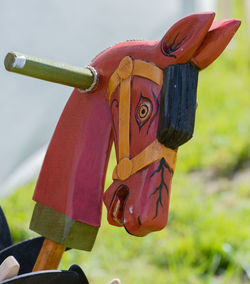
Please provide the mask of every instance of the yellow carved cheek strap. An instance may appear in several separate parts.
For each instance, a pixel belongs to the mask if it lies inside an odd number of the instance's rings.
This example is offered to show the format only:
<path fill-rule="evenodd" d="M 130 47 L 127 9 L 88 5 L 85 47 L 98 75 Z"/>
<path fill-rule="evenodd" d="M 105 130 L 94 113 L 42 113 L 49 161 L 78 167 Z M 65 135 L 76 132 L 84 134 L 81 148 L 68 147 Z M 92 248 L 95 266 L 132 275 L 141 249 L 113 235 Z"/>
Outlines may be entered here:
<path fill-rule="evenodd" d="M 132 75 L 146 78 L 161 86 L 163 81 L 163 73 L 161 69 L 154 65 L 141 60 L 133 60 L 128 56 L 122 59 L 122 60 L 117 68 L 110 78 L 108 86 L 108 94 L 110 102 L 113 93 L 120 84 L 119 116 L 119 152 L 118 163 L 113 172 L 113 179 L 125 180 L 140 170 L 146 167 L 152 163 L 163 158 L 164 158 L 173 172 L 175 168 L 177 155 L 177 151 L 166 147 L 160 143 L 156 139 L 140 153 L 131 159 L 130 158 L 130 147 L 129 143 L 130 131 L 130 111 L 131 89 L 131 77 Z"/>

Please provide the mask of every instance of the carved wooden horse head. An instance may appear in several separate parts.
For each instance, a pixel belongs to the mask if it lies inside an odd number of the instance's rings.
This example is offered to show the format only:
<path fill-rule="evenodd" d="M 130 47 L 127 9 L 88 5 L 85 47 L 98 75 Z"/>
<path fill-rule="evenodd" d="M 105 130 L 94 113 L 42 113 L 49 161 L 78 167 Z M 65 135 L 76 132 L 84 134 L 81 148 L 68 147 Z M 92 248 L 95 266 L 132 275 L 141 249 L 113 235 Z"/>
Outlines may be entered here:
<path fill-rule="evenodd" d="M 139 237 L 161 229 L 167 224 L 171 182 L 175 167 L 178 147 L 189 140 L 193 135 L 196 105 L 196 95 L 198 72 L 206 67 L 216 59 L 230 41 L 240 24 L 239 20 L 229 20 L 213 22 L 214 13 L 202 13 L 191 15 L 177 22 L 165 35 L 161 41 L 130 41 L 118 44 L 108 49 L 96 57 L 91 64 L 97 71 L 99 79 L 96 89 L 90 93 L 84 94 L 75 89 L 68 102 L 61 117 L 49 147 L 37 185 L 34 198 L 38 203 L 34 213 L 37 217 L 31 227 L 48 238 L 68 246 L 87 249 L 91 248 L 93 241 L 89 240 L 88 244 L 79 244 L 75 236 L 87 231 L 89 236 L 95 235 L 100 223 L 104 181 L 111 145 L 114 139 L 117 163 L 113 173 L 113 182 L 104 195 L 104 201 L 108 211 L 108 222 L 116 226 L 123 226 L 130 233 Z M 57 235 L 49 233 L 47 221 L 43 223 L 43 216 L 52 216 L 55 212 L 62 223 L 62 229 Z M 50 226 L 53 227 L 53 218 L 50 217 Z"/>

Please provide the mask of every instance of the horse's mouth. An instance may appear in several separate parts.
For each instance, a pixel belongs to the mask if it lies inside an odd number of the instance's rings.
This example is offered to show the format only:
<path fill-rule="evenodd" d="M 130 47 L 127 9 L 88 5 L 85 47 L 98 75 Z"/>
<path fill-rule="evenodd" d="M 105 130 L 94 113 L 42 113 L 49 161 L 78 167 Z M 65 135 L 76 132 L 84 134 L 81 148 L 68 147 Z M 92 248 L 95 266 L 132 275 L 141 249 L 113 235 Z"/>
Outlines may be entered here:
<path fill-rule="evenodd" d="M 158 231 L 165 227 L 167 223 L 168 215 L 170 192 L 172 174 L 164 160 L 152 163 L 149 167 L 142 170 L 133 175 L 128 179 L 122 182 L 119 180 L 115 180 L 105 192 L 103 197 L 107 210 L 107 217 L 109 224 L 120 227 L 124 227 L 125 230 L 132 235 L 142 237 L 154 231 Z"/>
<path fill-rule="evenodd" d="M 110 206 L 109 213 L 108 213 L 112 219 L 114 223 L 119 226 L 123 226 L 124 224 L 124 212 L 126 201 L 128 197 L 129 193 L 129 190 L 127 186 L 125 185 L 120 185 L 117 189 L 115 195 L 114 193 L 113 199 Z"/>

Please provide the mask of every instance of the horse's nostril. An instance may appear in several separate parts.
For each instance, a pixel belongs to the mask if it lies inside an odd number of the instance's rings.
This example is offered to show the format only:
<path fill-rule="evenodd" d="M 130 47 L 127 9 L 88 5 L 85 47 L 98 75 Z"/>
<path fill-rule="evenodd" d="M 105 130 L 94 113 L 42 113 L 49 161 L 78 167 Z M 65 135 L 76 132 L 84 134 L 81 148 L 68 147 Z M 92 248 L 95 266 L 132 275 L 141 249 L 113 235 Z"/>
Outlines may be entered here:
<path fill-rule="evenodd" d="M 117 196 L 121 199 L 125 200 L 129 192 L 128 188 L 124 186 L 123 186 L 119 188 L 117 192 Z"/>
<path fill-rule="evenodd" d="M 113 202 L 111 211 L 113 220 L 117 222 L 119 225 L 123 225 L 123 211 L 125 203 L 125 201 L 129 193 L 129 191 L 127 187 L 120 187 L 117 191 Z"/>

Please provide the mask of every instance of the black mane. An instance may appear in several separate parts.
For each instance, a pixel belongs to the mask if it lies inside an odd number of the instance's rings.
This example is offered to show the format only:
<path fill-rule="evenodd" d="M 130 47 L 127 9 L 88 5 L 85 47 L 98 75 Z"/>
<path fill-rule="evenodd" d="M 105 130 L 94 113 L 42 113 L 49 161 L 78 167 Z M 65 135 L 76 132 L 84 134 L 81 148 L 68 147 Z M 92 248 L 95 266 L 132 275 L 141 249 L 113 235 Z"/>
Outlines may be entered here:
<path fill-rule="evenodd" d="M 158 128 L 157 139 L 168 148 L 176 149 L 177 148 L 192 138 L 194 129 L 195 114 L 196 108 L 196 98 L 198 78 L 198 68 L 193 63 L 189 62 L 184 64 L 169 65 L 164 71 L 164 78 L 161 92 L 160 113 Z"/>

